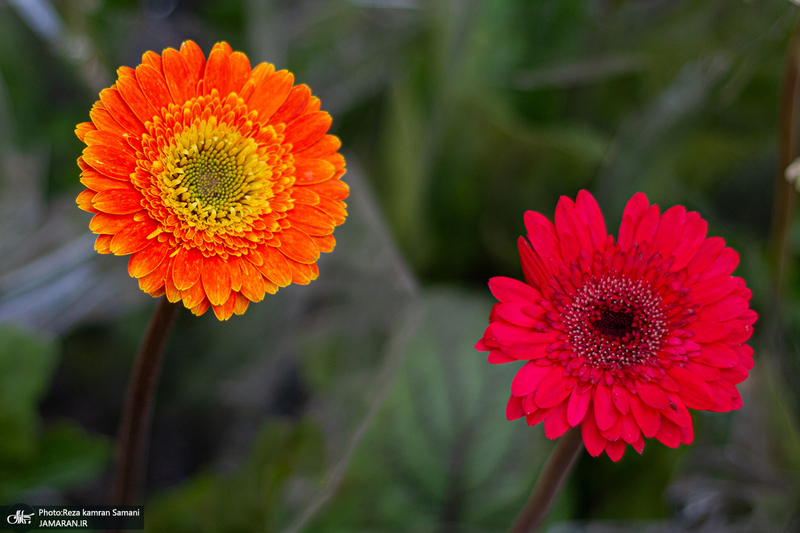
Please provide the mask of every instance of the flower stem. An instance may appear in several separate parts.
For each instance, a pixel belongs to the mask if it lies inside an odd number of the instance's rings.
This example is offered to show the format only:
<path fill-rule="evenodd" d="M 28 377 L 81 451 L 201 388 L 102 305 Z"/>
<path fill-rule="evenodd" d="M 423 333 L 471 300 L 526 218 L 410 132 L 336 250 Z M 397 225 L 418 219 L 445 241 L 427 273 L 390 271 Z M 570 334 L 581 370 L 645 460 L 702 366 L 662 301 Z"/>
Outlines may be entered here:
<path fill-rule="evenodd" d="M 524 533 L 533 532 L 540 524 L 555 501 L 560 490 L 573 468 L 583 447 L 580 426 L 576 426 L 568 430 L 558 441 L 546 463 L 542 471 L 531 495 L 517 516 L 511 528 L 509 533 Z"/>
<path fill-rule="evenodd" d="M 153 313 L 137 357 L 118 433 L 111 499 L 112 505 L 132 505 L 137 503 L 142 483 L 143 473 L 146 465 L 145 454 L 146 442 L 150 426 L 154 395 L 161 367 L 162 356 L 167 339 L 175 321 L 179 306 L 162 297 Z"/>

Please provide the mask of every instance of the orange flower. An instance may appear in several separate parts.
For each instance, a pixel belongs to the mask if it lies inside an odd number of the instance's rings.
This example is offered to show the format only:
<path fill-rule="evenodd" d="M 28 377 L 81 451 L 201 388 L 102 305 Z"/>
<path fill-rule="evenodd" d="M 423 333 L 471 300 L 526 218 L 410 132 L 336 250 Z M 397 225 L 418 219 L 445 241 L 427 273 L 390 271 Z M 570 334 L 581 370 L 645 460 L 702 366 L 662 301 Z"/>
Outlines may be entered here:
<path fill-rule="evenodd" d="M 181 300 L 194 314 L 201 315 L 211 306 L 220 321 L 244 312 L 250 303 L 291 283 L 306 284 L 318 276 L 318 254 L 334 250 L 333 229 L 345 221 L 348 186 L 339 179 L 346 172 L 338 138 L 327 134 L 332 119 L 306 85 L 293 85 L 293 74 L 263 62 L 252 70 L 247 56 L 223 42 L 214 46 L 207 60 L 195 42 L 186 41 L 179 51 L 169 48 L 160 55 L 148 51 L 137 68 L 120 67 L 116 84 L 102 91 L 90 114 L 91 121 L 77 125 L 76 134 L 87 146 L 78 160 L 82 184 L 87 187 L 76 199 L 80 208 L 94 214 L 89 228 L 98 235 L 94 248 L 100 253 L 131 254 L 128 269 L 144 291 L 156 298 L 165 294 L 171 303 Z"/>

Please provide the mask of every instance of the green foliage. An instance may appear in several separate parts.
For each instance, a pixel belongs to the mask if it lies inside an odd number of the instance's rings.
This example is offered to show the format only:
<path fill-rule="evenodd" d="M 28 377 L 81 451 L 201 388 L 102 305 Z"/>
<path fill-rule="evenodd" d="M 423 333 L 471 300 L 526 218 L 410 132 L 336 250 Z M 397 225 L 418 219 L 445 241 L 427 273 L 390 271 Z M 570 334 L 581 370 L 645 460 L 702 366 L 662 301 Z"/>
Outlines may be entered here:
<path fill-rule="evenodd" d="M 3 324 L 0 328 L 0 436 L 0 501 L 8 501 L 15 495 L 40 487 L 64 489 L 85 483 L 98 475 L 105 466 L 109 456 L 109 444 L 106 439 L 88 435 L 73 424 L 64 422 L 42 429 L 37 407 L 50 382 L 56 361 L 56 344 L 52 339 Z"/>

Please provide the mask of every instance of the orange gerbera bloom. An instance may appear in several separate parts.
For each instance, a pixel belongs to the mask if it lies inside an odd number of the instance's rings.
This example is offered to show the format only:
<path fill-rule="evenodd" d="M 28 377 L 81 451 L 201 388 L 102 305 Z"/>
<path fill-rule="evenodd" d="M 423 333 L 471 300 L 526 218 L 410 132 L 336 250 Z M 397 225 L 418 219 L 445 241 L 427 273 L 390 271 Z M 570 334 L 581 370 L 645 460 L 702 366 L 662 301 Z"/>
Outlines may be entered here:
<path fill-rule="evenodd" d="M 207 60 L 195 42 L 186 41 L 179 51 L 169 48 L 160 55 L 148 51 L 137 68 L 121 67 L 115 85 L 102 91 L 90 114 L 91 121 L 77 125 L 76 134 L 87 146 L 78 160 L 82 184 L 87 187 L 76 199 L 80 208 L 95 214 L 89 228 L 99 235 L 94 248 L 100 253 L 131 254 L 128 269 L 144 291 L 155 297 L 165 295 L 172 302 L 180 301 L 198 316 L 211 307 L 220 321 L 245 311 L 249 303 L 292 283 L 307 284 L 318 276 L 318 254 L 334 250 L 333 229 L 345 221 L 348 186 L 339 179 L 346 172 L 338 138 L 327 134 L 332 119 L 306 85 L 293 86 L 294 76 L 285 69 L 276 73 L 272 64 L 261 63 L 252 70 L 247 56 L 224 43 L 215 44 Z"/>

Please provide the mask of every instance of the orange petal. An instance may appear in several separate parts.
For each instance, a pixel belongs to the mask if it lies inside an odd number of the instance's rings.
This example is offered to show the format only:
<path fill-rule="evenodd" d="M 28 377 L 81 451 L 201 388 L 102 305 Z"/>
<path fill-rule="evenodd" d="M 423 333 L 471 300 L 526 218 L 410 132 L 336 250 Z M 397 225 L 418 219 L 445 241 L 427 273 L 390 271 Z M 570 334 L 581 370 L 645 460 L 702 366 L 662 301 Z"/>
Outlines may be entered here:
<path fill-rule="evenodd" d="M 75 132 L 78 138 L 83 141 L 86 133 L 90 131 L 94 131 L 98 128 L 91 122 L 85 122 L 79 123 L 76 127 Z"/>
<path fill-rule="evenodd" d="M 308 187 L 293 187 L 291 190 L 291 196 L 295 203 L 295 204 L 300 203 L 308 205 L 316 205 L 319 201 L 319 195 Z M 110 181 L 116 181 L 115 179 Z"/>
<path fill-rule="evenodd" d="M 345 162 L 344 158 L 341 154 L 337 153 L 332 153 L 334 154 L 329 154 L 321 158 L 326 161 L 333 165 L 333 166 L 337 171 L 342 170 L 345 166 Z"/>
<path fill-rule="evenodd" d="M 172 48 L 168 48 L 163 51 L 162 55 L 164 74 L 167 86 L 173 101 L 179 105 L 189 100 L 195 96 L 195 88 L 189 68 L 180 52 Z"/>
<path fill-rule="evenodd" d="M 112 214 L 126 214 L 135 213 L 141 210 L 143 198 L 140 192 L 131 189 L 114 189 L 100 192 L 92 199 L 92 204 L 97 210 Z"/>
<path fill-rule="evenodd" d="M 175 287 L 172 271 L 173 270 L 174 258 L 167 260 L 170 264 L 169 268 L 165 276 L 165 294 L 167 298 L 171 303 L 175 303 L 181 300 L 181 291 Z"/>
<path fill-rule="evenodd" d="M 233 92 L 239 93 L 244 85 L 251 76 L 251 66 L 249 60 L 246 55 L 240 52 L 234 52 L 229 58 L 231 66 L 230 85 L 230 91 Z"/>
<path fill-rule="evenodd" d="M 241 289 L 242 281 L 242 276 L 240 266 L 242 259 L 238 257 L 230 256 L 228 260 L 228 263 L 231 280 L 231 289 L 234 291 L 238 291 Z"/>
<path fill-rule="evenodd" d="M 211 52 L 218 51 L 222 51 L 227 55 L 232 55 L 233 51 L 229 44 L 225 41 L 221 41 L 214 44 Z"/>
<path fill-rule="evenodd" d="M 213 305 L 213 309 L 214 313 L 219 320 L 228 320 L 232 315 L 234 311 L 236 305 L 237 293 L 231 292 L 227 301 L 222 305 Z"/>
<path fill-rule="evenodd" d="M 161 262 L 152 272 L 140 278 L 139 279 L 139 287 L 145 292 L 155 297 L 158 297 L 164 294 L 165 279 L 169 269 L 169 261 L 167 260 Z"/>
<path fill-rule="evenodd" d="M 335 226 L 333 219 L 328 214 L 321 210 L 311 206 L 303 204 L 295 204 L 294 208 L 288 212 L 288 218 L 293 226 L 310 236 L 324 236 L 332 233 Z"/>
<path fill-rule="evenodd" d="M 262 246 L 257 250 L 263 261 L 262 265 L 256 267 L 267 279 L 278 286 L 285 287 L 291 283 L 291 269 L 286 258 L 274 248 L 270 246 Z"/>
<path fill-rule="evenodd" d="M 303 158 L 316 159 L 328 155 L 337 151 L 342 146 L 339 138 L 333 135 L 325 135 L 308 148 L 298 153 L 294 153 L 296 158 Z"/>
<path fill-rule="evenodd" d="M 111 242 L 110 249 L 116 255 L 125 255 L 133 253 L 143 249 L 153 242 L 147 238 L 156 228 L 157 224 L 151 220 L 146 220 L 145 222 L 130 225 L 123 229 L 115 235 Z"/>
<path fill-rule="evenodd" d="M 163 77 L 162 58 L 156 53 L 152 51 L 148 51 L 143 54 L 142 59 L 142 64 L 150 67 L 154 69 L 159 75 Z"/>
<path fill-rule="evenodd" d="M 230 54 L 219 48 L 215 48 L 210 54 L 207 62 L 205 66 L 204 83 L 204 94 L 211 94 L 213 89 L 217 89 L 222 99 L 230 93 L 229 87 L 231 75 L 231 66 L 229 58 Z"/>
<path fill-rule="evenodd" d="M 332 252 L 335 246 L 336 242 L 333 234 L 319 237 L 312 237 L 320 252 L 324 253 L 328 253 Z"/>
<path fill-rule="evenodd" d="M 175 257 L 173 268 L 173 280 L 176 288 L 183 291 L 188 289 L 197 283 L 200 278 L 203 258 L 201 253 L 197 249 L 191 248 L 189 249 L 181 248 Z"/>
<path fill-rule="evenodd" d="M 98 234 L 115 234 L 134 222 L 134 214 L 116 215 L 100 212 L 94 215 L 90 222 L 89 227 L 92 232 Z"/>
<path fill-rule="evenodd" d="M 313 241 L 308 235 L 297 229 L 291 227 L 284 230 L 277 236 L 281 244 L 279 251 L 288 258 L 301 263 L 314 263 L 319 257 L 319 251 Z"/>
<path fill-rule="evenodd" d="M 272 75 L 275 72 L 274 67 L 272 64 L 262 62 L 255 67 L 251 73 L 251 77 L 249 81 L 252 81 L 254 85 L 254 89 L 260 85 L 267 77 Z M 245 99 L 246 102 L 249 99 Z"/>
<path fill-rule="evenodd" d="M 181 297 L 186 307 L 191 309 L 199 304 L 204 300 L 207 300 L 205 291 L 201 282 L 197 282 L 189 288 L 181 291 Z M 173 273 L 175 264 L 173 262 Z"/>
<path fill-rule="evenodd" d="M 258 121 L 265 124 L 279 108 L 285 102 L 294 82 L 294 75 L 286 70 L 282 70 L 269 76 L 260 84 L 256 85 L 255 90 L 248 102 L 248 108 L 258 111 Z"/>
<path fill-rule="evenodd" d="M 280 107 L 272 116 L 269 121 L 270 124 L 287 123 L 297 117 L 305 108 L 311 95 L 311 91 L 305 84 L 301 84 L 292 88 L 289 93 L 285 101 Z"/>
<path fill-rule="evenodd" d="M 126 103 L 116 88 L 103 89 L 100 93 L 100 98 L 105 108 L 119 125 L 126 131 L 138 136 L 142 135 L 146 130 L 141 122 Z"/>
<path fill-rule="evenodd" d="M 294 153 L 302 151 L 316 143 L 330 128 L 332 120 L 329 114 L 325 112 L 314 112 L 301 117 L 287 125 L 284 142 L 292 144 L 292 152 Z"/>
<path fill-rule="evenodd" d="M 345 183 L 336 179 L 333 179 L 308 187 L 311 190 L 320 195 L 332 200 L 343 200 L 349 196 L 349 186 Z"/>
<path fill-rule="evenodd" d="M 122 135 L 129 133 L 117 123 L 105 108 L 101 107 L 103 104 L 96 104 L 90 112 L 90 117 L 92 121 L 99 130 L 110 131 Z"/>
<path fill-rule="evenodd" d="M 99 235 L 96 240 L 94 247 L 97 252 L 103 254 L 111 254 L 110 245 L 111 241 L 113 237 L 112 235 Z"/>
<path fill-rule="evenodd" d="M 92 213 L 98 213 L 97 209 L 92 204 L 93 200 L 97 194 L 95 191 L 87 189 L 83 191 L 77 196 L 76 201 L 79 208 L 85 211 Z"/>
<path fill-rule="evenodd" d="M 140 278 L 149 274 L 162 264 L 167 256 L 171 249 L 167 242 L 159 242 L 152 239 L 150 245 L 143 249 L 131 255 L 128 265 L 128 272 L 131 277 Z"/>
<path fill-rule="evenodd" d="M 319 159 L 300 159 L 295 162 L 295 171 L 296 185 L 310 185 L 322 182 L 331 179 L 335 172 L 334 166 L 329 162 Z"/>
<path fill-rule="evenodd" d="M 159 113 L 172 102 L 168 87 L 162 75 L 149 65 L 141 65 L 136 68 L 136 78 L 142 91 L 154 109 Z"/>
<path fill-rule="evenodd" d="M 100 173 L 113 178 L 124 180 L 129 180 L 129 176 L 135 171 L 136 165 L 136 158 L 131 154 L 122 150 L 103 145 L 94 145 L 85 147 L 82 156 L 84 161 Z"/>
<path fill-rule="evenodd" d="M 251 301 L 256 302 L 263 300 L 265 293 L 265 288 L 264 279 L 262 275 L 252 263 L 245 259 L 240 262 L 240 267 L 242 278 L 241 294 Z"/>
<path fill-rule="evenodd" d="M 135 71 L 131 71 L 130 75 L 121 76 L 116 84 L 118 91 L 127 104 L 142 123 L 152 122 L 158 111 L 153 107 L 141 88 L 137 80 Z"/>
<path fill-rule="evenodd" d="M 229 298 L 231 291 L 231 278 L 228 265 L 220 258 L 216 256 L 212 256 L 204 258 L 201 271 L 201 280 L 207 296 L 212 305 L 218 306 L 224 304 Z"/>
<path fill-rule="evenodd" d="M 110 178 L 101 174 L 93 169 L 88 170 L 90 171 L 83 171 L 80 180 L 82 184 L 91 190 L 99 192 L 114 189 L 129 189 L 130 187 L 127 182 Z"/>
<path fill-rule="evenodd" d="M 301 285 L 306 285 L 318 277 L 319 273 L 318 267 L 316 263 L 308 264 L 302 264 L 291 261 L 292 275 L 292 282 Z"/>
<path fill-rule="evenodd" d="M 98 130 L 90 131 L 85 134 L 83 142 L 88 146 L 97 145 L 104 145 L 121 150 L 130 154 L 135 158 L 135 152 L 125 138 L 113 132 Z"/>
<path fill-rule="evenodd" d="M 319 111 L 321 106 L 321 102 L 319 98 L 313 96 L 309 101 L 309 102 L 304 111 L 303 114 L 306 114 Z"/>
<path fill-rule="evenodd" d="M 180 53 L 183 57 L 187 65 L 191 81 L 193 87 L 196 87 L 197 83 L 203 76 L 206 61 L 203 53 L 197 44 L 190 40 L 188 40 L 183 42 L 180 49 Z"/>
<path fill-rule="evenodd" d="M 249 305 L 250 301 L 248 298 L 237 292 L 235 293 L 236 299 L 234 309 L 234 314 L 241 315 L 245 312 Z"/>
<path fill-rule="evenodd" d="M 194 315 L 199 316 L 205 313 L 208 309 L 210 305 L 209 299 L 205 298 L 204 300 L 195 306 L 190 308 L 190 310 Z"/>
<path fill-rule="evenodd" d="M 320 202 L 315 206 L 324 211 L 332 217 L 337 226 L 345 221 L 347 214 L 345 207 L 347 206 L 344 202 L 338 201 L 330 200 L 325 197 L 320 197 Z"/>

